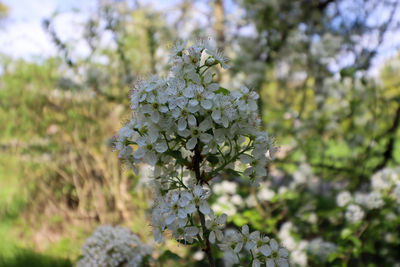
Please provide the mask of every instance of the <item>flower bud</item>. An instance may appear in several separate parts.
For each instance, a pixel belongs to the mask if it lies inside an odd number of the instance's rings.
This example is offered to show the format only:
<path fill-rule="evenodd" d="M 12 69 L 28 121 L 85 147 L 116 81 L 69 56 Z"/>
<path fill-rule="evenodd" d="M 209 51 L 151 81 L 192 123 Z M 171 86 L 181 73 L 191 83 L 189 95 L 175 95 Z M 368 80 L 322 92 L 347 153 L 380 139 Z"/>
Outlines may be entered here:
<path fill-rule="evenodd" d="M 209 57 L 205 62 L 205 65 L 210 66 L 214 65 L 215 63 L 215 62 L 214 58 Z"/>

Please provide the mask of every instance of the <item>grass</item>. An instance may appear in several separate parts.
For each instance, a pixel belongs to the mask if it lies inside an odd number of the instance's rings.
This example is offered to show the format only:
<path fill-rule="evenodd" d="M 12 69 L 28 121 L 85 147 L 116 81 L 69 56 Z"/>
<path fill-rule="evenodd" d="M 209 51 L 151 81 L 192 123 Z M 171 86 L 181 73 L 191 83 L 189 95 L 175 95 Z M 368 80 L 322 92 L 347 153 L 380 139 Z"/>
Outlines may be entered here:
<path fill-rule="evenodd" d="M 70 260 L 67 259 L 57 258 L 45 255 L 39 254 L 35 252 L 25 249 L 17 249 L 14 255 L 10 257 L 0 256 L 0 267 L 71 267 L 73 266 Z"/>
<path fill-rule="evenodd" d="M 18 194 L 20 188 L 18 166 L 15 158 L 9 153 L 3 158 L 0 153 L 0 234 L 1 238 L 0 247 L 0 267 L 68 267 L 73 266 L 72 262 L 68 259 L 59 258 L 55 256 L 46 255 L 35 252 L 32 250 L 25 248 L 26 244 L 16 236 L 13 230 L 21 219 L 20 212 L 23 207 L 25 202 L 21 194 Z M 65 244 L 65 239 L 61 245 L 61 249 L 65 250 L 65 246 L 72 247 L 71 244 Z M 57 250 L 57 248 L 53 248 L 53 250 Z"/>
<path fill-rule="evenodd" d="M 0 257 L 8 257 L 14 254 L 16 245 L 18 245 L 15 239 L 12 235 L 12 227 L 19 216 L 19 212 L 23 206 L 24 202 L 22 198 L 18 196 L 19 183 L 18 178 L 18 168 L 15 159 L 9 154 L 4 156 L 0 153 L 0 235 L 3 242 L 0 242 Z"/>

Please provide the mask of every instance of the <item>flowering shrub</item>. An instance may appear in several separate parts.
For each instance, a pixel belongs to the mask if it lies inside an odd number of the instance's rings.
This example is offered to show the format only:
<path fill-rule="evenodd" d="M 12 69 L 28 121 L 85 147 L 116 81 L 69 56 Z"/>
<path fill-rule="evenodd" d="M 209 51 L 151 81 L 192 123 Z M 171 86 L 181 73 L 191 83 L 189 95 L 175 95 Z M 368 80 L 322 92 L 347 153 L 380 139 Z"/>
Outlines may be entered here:
<path fill-rule="evenodd" d="M 252 264 L 252 266 L 288 266 L 288 251 L 273 240 L 258 231 L 251 232 L 246 224 L 240 231 L 233 229 L 225 230 L 226 214 L 216 216 L 208 201 L 211 195 L 210 183 L 223 172 L 239 176 L 250 184 L 257 185 L 260 178 L 266 176 L 267 152 L 273 158 L 275 148 L 272 140 L 266 132 L 260 131 L 260 120 L 257 115 L 257 104 L 258 94 L 245 87 L 230 91 L 213 81 L 213 66 L 219 65 L 224 68 L 228 67 L 224 56 L 204 42 L 200 42 L 186 49 L 186 43 L 176 45 L 170 58 L 172 65 L 171 75 L 163 79 L 152 77 L 147 81 L 140 81 L 135 84 L 131 97 L 132 118 L 122 127 L 114 141 L 115 147 L 119 152 L 119 158 L 137 172 L 136 165 L 142 161 L 155 167 L 151 184 L 156 195 L 151 219 L 155 240 L 161 243 L 163 239 L 163 232 L 169 231 L 174 239 L 183 244 L 198 244 L 207 255 L 210 266 L 215 266 L 212 248 L 222 250 L 227 264 Z"/>
<path fill-rule="evenodd" d="M 302 163 L 295 172 L 289 175 L 278 169 L 271 171 L 270 179 L 266 182 L 262 182 L 260 187 L 246 197 L 246 191 L 238 190 L 238 186 L 233 186 L 233 182 L 226 182 L 224 189 L 214 190 L 220 200 L 223 197 L 227 198 L 237 212 L 233 217 L 233 223 L 250 223 L 257 229 L 270 229 L 278 232 L 278 238 L 282 241 L 282 245 L 290 251 L 289 261 L 291 266 L 363 266 L 359 263 L 366 263 L 370 260 L 370 266 L 400 266 L 400 260 L 396 252 L 400 243 L 399 235 L 400 223 L 399 195 L 400 171 L 399 167 L 385 168 L 377 172 L 364 182 L 356 187 L 346 181 L 327 181 L 313 174 L 311 167 L 306 163 Z M 231 199 L 236 195 L 242 197 L 244 203 L 235 203 Z M 373 265 L 379 261 L 382 265 Z"/>
<path fill-rule="evenodd" d="M 99 226 L 94 232 L 86 241 L 82 248 L 83 257 L 77 262 L 77 267 L 138 267 L 147 262 L 151 254 L 151 249 L 148 245 L 141 243 L 140 239 L 129 231 L 130 230 L 120 227 L 113 227 L 108 225 L 106 226 Z"/>

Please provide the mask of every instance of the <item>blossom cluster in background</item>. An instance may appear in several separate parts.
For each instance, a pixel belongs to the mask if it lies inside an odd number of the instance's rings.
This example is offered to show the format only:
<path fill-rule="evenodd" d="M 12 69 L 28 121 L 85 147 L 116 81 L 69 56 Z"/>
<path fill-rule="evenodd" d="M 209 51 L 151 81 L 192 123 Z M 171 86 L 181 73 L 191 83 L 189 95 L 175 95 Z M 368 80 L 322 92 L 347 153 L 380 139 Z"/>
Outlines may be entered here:
<path fill-rule="evenodd" d="M 82 248 L 82 258 L 77 262 L 77 267 L 139 267 L 146 260 L 151 257 L 152 249 L 151 247 L 141 242 L 138 236 L 131 233 L 130 230 L 123 227 L 106 225 L 107 226 L 99 226 L 86 241 Z"/>
<path fill-rule="evenodd" d="M 390 202 L 400 204 L 400 168 L 385 168 L 374 174 L 371 178 L 370 187 L 369 185 L 370 191 L 358 191 L 353 194 L 347 191 L 340 192 L 337 196 L 337 203 L 339 207 L 346 207 L 345 216 L 349 223 L 357 223 L 363 220 L 367 211 L 381 209 L 386 204 L 390 204 Z M 400 213 L 399 206 L 395 212 Z"/>
<path fill-rule="evenodd" d="M 212 206 L 216 211 L 231 214 L 230 221 L 240 224 L 244 222 L 262 225 L 268 218 L 267 211 L 274 210 L 288 213 L 276 227 L 279 229 L 278 237 L 284 247 L 290 251 L 289 259 L 291 266 L 307 266 L 311 263 L 328 264 L 337 257 L 355 249 L 361 249 L 361 238 L 369 232 L 380 239 L 381 247 L 378 253 L 385 255 L 390 254 L 390 250 L 400 243 L 395 230 L 400 221 L 399 211 L 400 172 L 399 168 L 386 168 L 377 172 L 365 183 L 355 190 L 349 191 L 349 185 L 338 181 L 325 181 L 320 177 L 313 174 L 313 169 L 304 161 L 291 176 L 277 169 L 273 170 L 267 181 L 260 182 L 260 187 L 253 191 L 247 191 L 240 187 L 241 182 L 234 177 L 231 181 L 224 180 L 213 185 L 213 191 L 215 195 L 215 202 Z M 330 231 L 321 234 L 318 229 L 321 224 Z M 387 261 L 397 266 L 388 256 Z M 264 216 L 256 217 L 260 212 Z M 272 220 L 268 223 L 277 223 Z"/>

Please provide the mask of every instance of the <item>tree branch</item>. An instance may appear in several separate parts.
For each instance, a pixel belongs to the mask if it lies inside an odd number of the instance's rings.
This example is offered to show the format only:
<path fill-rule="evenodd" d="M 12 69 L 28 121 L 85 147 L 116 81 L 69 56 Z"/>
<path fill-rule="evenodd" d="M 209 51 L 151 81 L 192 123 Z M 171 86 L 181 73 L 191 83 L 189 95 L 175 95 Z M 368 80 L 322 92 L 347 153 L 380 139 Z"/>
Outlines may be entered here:
<path fill-rule="evenodd" d="M 201 184 L 203 183 L 200 170 L 200 164 L 202 160 L 201 152 L 199 148 L 198 143 L 195 148 L 195 153 L 192 159 L 192 163 L 193 167 L 196 177 L 197 182 Z M 212 253 L 211 246 L 208 237 L 204 236 L 205 241 L 206 243 L 206 247 L 204 248 L 203 249 L 207 256 L 209 262 L 209 266 L 211 267 L 215 267 L 215 264 L 214 259 Z M 199 208 L 197 208 L 197 211 L 199 215 L 202 228 L 203 232 L 204 235 L 207 229 L 205 223 L 205 219 L 204 215 L 200 212 Z"/>
<path fill-rule="evenodd" d="M 400 125 L 400 103 L 396 111 L 392 126 L 388 129 L 385 135 L 390 137 L 389 138 L 388 142 L 386 145 L 385 150 L 383 154 L 383 160 L 374 168 L 374 172 L 375 172 L 381 169 L 386 166 L 386 165 L 393 157 L 395 138 L 396 132 Z"/>

